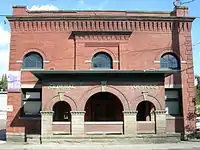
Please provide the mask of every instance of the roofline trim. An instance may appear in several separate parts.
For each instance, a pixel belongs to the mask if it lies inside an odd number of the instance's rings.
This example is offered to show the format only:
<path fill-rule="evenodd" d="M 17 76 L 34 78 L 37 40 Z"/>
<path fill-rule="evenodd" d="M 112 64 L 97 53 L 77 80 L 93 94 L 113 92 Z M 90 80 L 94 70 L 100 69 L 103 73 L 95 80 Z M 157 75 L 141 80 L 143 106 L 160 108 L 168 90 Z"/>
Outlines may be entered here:
<path fill-rule="evenodd" d="M 11 15 L 6 17 L 10 21 L 17 21 L 19 20 L 24 21 L 33 20 L 31 21 L 52 20 L 156 20 L 173 21 L 192 21 L 196 18 L 194 17 L 181 17 L 171 16 L 167 17 L 157 16 L 105 16 L 101 15 L 95 16 L 27 16 L 29 15 L 23 16 L 15 16 Z"/>

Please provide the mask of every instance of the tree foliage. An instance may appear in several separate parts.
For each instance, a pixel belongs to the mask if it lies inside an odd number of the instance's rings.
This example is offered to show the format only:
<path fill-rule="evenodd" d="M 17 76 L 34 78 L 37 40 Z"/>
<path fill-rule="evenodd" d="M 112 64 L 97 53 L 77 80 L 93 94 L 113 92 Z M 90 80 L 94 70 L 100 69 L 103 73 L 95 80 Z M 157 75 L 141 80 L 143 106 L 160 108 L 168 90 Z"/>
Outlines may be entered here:
<path fill-rule="evenodd" d="M 197 110 L 199 114 L 200 112 L 200 106 L 199 108 L 200 104 L 200 76 L 195 76 L 196 81 L 197 79 L 196 92 L 196 98 Z"/>
<path fill-rule="evenodd" d="M 0 82 L 0 90 L 7 91 L 7 86 L 8 82 L 7 79 L 7 75 L 5 74 L 3 74 Z"/>

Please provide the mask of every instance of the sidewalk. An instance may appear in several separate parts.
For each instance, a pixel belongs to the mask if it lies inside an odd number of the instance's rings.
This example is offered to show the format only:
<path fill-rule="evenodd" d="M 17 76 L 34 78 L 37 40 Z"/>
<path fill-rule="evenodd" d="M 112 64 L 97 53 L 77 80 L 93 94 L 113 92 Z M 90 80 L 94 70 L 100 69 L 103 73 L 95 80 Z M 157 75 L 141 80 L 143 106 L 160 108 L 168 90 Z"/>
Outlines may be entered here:
<path fill-rule="evenodd" d="M 0 150 L 9 150 L 16 149 L 21 150 L 19 149 L 24 149 L 29 150 L 27 149 L 38 150 L 47 150 L 45 149 L 52 150 L 60 149 L 65 150 L 63 149 L 70 150 L 103 150 L 131 150 L 135 149 L 140 150 L 167 150 L 171 149 L 176 150 L 180 149 L 189 150 L 200 150 L 200 142 L 182 142 L 180 143 L 176 143 L 158 144 L 133 144 L 135 145 L 127 144 L 119 144 L 115 145 L 109 144 L 93 144 L 89 143 L 81 144 L 54 144 L 36 145 L 24 145 L 8 143 L 4 144 L 0 144 Z"/>

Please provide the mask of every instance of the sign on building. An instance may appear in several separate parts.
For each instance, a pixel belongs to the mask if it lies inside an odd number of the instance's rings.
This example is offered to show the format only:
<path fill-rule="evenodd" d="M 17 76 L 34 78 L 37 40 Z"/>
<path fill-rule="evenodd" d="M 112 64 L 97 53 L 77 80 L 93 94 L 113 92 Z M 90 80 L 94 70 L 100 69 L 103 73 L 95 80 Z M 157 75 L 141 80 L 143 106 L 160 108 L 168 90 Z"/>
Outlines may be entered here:
<path fill-rule="evenodd" d="M 8 92 L 20 92 L 21 78 L 21 72 L 19 71 L 9 71 L 7 75 L 8 79 Z"/>

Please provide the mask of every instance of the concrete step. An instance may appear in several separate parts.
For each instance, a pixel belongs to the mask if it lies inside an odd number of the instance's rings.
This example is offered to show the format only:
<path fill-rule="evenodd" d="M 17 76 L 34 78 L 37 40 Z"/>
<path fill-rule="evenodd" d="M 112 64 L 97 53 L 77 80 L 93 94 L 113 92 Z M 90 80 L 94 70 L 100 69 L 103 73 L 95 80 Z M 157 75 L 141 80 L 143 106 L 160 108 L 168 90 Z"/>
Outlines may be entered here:
<path fill-rule="evenodd" d="M 65 144 L 69 143 L 70 144 L 74 144 L 81 143 L 79 144 L 88 143 L 102 143 L 123 144 L 127 144 L 150 143 L 175 143 L 180 142 L 180 134 L 160 135 L 153 134 L 151 135 L 140 135 L 134 136 L 114 135 L 87 135 L 76 137 L 78 136 L 66 135 L 61 135 L 45 136 L 41 137 L 40 135 L 28 135 L 27 137 L 27 141 L 25 141 L 29 144 L 49 143 Z"/>

